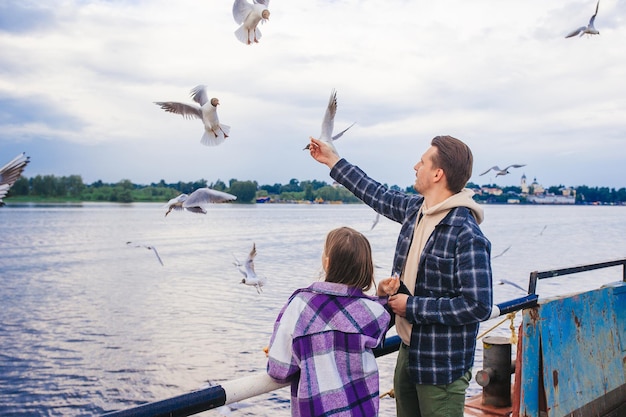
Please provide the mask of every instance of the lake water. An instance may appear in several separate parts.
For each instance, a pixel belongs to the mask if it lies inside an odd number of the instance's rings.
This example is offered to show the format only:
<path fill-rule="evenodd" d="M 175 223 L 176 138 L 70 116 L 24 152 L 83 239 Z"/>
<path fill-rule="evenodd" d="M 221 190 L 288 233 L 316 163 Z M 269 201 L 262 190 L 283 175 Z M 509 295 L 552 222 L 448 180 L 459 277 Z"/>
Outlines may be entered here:
<path fill-rule="evenodd" d="M 96 415 L 182 394 L 215 383 L 265 371 L 266 359 L 262 349 L 268 344 L 275 316 L 293 291 L 319 278 L 321 250 L 327 231 L 346 224 L 365 233 L 371 241 L 379 279 L 389 273 L 399 226 L 385 218 L 370 232 L 374 211 L 362 205 L 213 205 L 206 215 L 174 212 L 166 218 L 161 204 L 14 205 L 10 204 L 0 209 L 0 416 L 62 416 Z M 529 272 L 626 258 L 626 208 L 599 206 L 486 206 L 482 229 L 491 241 L 493 257 L 508 249 L 503 255 L 493 259 L 494 282 L 505 278 L 527 288 Z M 622 278 L 618 268 L 540 281 L 536 293 L 545 297 L 594 288 Z M 289 416 L 289 392 L 286 388 L 245 401 L 247 406 L 232 415 Z M 240 283 L 242 276 L 233 265 L 234 259 L 244 260 L 255 242 L 257 248 L 256 271 L 270 280 L 262 294 Z M 396 353 L 378 359 L 382 393 L 391 388 Z M 494 285 L 494 299 L 499 303 L 525 294 L 511 285 Z M 127 241 L 155 245 L 163 261 L 163 267 L 151 251 L 126 245 Z M 395 416 L 394 401 L 388 398 L 381 400 L 381 416 Z M 506 322 L 492 334 L 511 335 Z M 479 342 L 475 371 L 480 368 L 482 355 Z M 493 320 L 483 324 L 485 330 L 497 322 Z M 470 392 L 480 392 L 473 381 Z M 221 415 L 216 410 L 201 415 Z"/>

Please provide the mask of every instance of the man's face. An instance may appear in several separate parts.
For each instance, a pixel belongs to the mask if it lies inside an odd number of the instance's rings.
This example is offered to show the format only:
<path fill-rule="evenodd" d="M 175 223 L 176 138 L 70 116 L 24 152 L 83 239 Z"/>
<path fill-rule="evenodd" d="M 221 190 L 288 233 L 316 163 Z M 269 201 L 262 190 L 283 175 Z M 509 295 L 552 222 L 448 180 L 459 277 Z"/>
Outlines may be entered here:
<path fill-rule="evenodd" d="M 433 155 L 437 153 L 437 147 L 431 146 L 422 156 L 420 160 L 414 167 L 416 174 L 416 179 L 414 185 L 414 189 L 419 193 L 423 195 L 433 184 L 433 177 L 436 170 L 433 165 L 432 160 Z"/>

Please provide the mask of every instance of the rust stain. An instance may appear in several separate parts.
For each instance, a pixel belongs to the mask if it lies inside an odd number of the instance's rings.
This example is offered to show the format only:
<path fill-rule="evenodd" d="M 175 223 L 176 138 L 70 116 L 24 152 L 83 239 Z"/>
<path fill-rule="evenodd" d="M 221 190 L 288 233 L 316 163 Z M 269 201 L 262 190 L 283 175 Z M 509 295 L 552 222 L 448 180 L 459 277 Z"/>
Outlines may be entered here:
<path fill-rule="evenodd" d="M 578 316 L 574 315 L 574 319 L 575 323 L 578 328 L 581 328 L 581 324 L 582 325 L 581 321 Z"/>
<path fill-rule="evenodd" d="M 537 307 L 534 308 L 530 308 L 528 312 L 531 319 L 534 324 L 535 324 L 539 321 L 540 317 L 540 315 Z"/>
<path fill-rule="evenodd" d="M 557 388 L 558 386 L 558 370 L 554 369 L 556 370 L 553 370 L 553 384 L 554 388 Z"/>

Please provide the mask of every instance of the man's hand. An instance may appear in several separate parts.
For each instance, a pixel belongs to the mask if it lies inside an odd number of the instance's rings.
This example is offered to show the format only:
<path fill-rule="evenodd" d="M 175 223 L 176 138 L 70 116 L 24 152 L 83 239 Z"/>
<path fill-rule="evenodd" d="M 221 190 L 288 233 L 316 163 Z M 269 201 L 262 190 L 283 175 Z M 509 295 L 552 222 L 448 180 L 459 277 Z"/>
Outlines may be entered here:
<path fill-rule="evenodd" d="M 323 141 L 310 137 L 310 141 L 309 148 L 310 154 L 313 158 L 319 162 L 324 164 L 331 168 L 341 159 L 333 150 L 328 144 Z"/>
<path fill-rule="evenodd" d="M 389 297 L 388 304 L 391 308 L 394 313 L 402 317 L 406 317 L 406 311 L 407 301 L 409 296 L 405 294 L 400 293 Z"/>

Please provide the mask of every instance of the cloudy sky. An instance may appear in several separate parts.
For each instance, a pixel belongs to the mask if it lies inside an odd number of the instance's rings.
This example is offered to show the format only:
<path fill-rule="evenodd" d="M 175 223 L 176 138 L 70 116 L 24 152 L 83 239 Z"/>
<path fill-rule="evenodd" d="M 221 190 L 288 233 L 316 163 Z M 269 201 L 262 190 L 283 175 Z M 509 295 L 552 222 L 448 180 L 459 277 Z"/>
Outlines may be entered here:
<path fill-rule="evenodd" d="M 130 180 L 137 183 L 207 180 L 256 180 L 261 184 L 287 183 L 290 179 L 330 181 L 328 170 L 302 150 L 310 137 L 319 135 L 321 122 L 331 89 L 338 89 L 337 131 L 357 122 L 336 144 L 340 155 L 360 166 L 379 182 L 406 187 L 414 182 L 414 166 L 434 135 L 447 134 L 463 139 L 474 150 L 474 182 L 479 184 L 518 185 L 522 174 L 545 185 L 626 187 L 626 1 L 602 0 L 595 23 L 600 36 L 564 39 L 568 32 L 588 22 L 597 4 L 592 0 L 444 0 L 432 1 L 410 0 L 272 0 L 270 21 L 260 27 L 263 37 L 258 44 L 247 46 L 236 40 L 231 0 L 3 0 L 0 4 L 0 165 L 23 150 L 32 157 L 25 176 L 80 174 L 85 182 Z M 154 101 L 192 102 L 188 92 L 197 84 L 206 84 L 209 96 L 221 99 L 218 111 L 221 122 L 231 126 L 231 137 L 215 148 L 201 145 L 202 123 L 162 111 Z M 479 174 L 494 165 L 506 166 L 513 163 L 527 164 L 505 177 Z"/>

